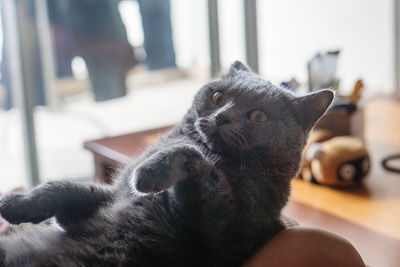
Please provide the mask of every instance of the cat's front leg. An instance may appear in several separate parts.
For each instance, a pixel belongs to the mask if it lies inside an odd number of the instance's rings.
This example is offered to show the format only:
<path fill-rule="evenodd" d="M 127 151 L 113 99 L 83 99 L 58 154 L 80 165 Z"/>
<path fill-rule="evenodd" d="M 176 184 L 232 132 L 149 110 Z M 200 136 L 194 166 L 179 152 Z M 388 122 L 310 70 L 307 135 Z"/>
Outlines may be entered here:
<path fill-rule="evenodd" d="M 144 193 L 153 193 L 161 191 L 170 187 L 180 181 L 198 174 L 203 170 L 208 170 L 209 162 L 198 149 L 190 145 L 177 145 L 162 150 L 153 154 L 148 158 L 139 164 L 133 171 L 131 177 L 131 183 L 137 191 Z"/>
<path fill-rule="evenodd" d="M 26 222 L 38 223 L 54 216 L 56 216 L 61 225 L 65 225 L 72 222 L 76 222 L 89 217 L 104 203 L 110 200 L 113 196 L 112 191 L 100 185 L 76 183 L 72 181 L 65 180 L 65 181 L 50 182 L 37 187 L 25 195 L 19 194 L 15 194 L 9 195 L 0 200 L 0 215 L 5 219 L 12 224 L 18 224 Z"/>

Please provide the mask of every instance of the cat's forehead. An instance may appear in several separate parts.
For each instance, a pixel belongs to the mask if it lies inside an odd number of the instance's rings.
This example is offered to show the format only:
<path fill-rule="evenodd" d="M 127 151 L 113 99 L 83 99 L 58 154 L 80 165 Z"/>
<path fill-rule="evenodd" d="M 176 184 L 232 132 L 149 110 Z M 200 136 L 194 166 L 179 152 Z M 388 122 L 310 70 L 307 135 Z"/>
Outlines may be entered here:
<path fill-rule="evenodd" d="M 207 85 L 207 95 L 216 91 L 221 91 L 233 98 L 238 99 L 243 99 L 243 100 L 251 98 L 254 101 L 261 102 L 274 103 L 285 103 L 291 100 L 290 94 L 285 90 L 277 87 L 271 83 L 262 79 L 255 75 L 238 75 L 234 76 L 224 77 L 218 80 L 212 82 Z"/>

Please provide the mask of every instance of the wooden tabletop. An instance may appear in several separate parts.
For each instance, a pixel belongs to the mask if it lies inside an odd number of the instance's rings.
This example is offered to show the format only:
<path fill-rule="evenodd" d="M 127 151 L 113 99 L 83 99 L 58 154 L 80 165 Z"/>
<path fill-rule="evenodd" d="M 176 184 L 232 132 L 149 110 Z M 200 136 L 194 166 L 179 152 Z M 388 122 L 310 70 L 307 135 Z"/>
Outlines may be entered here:
<path fill-rule="evenodd" d="M 395 153 L 400 154 L 400 98 L 393 98 L 381 97 L 369 102 L 364 108 L 365 126 L 365 133 L 366 143 L 371 156 L 372 168 L 370 174 L 364 181 L 362 187 L 344 190 L 340 190 L 322 186 L 315 185 L 298 180 L 293 181 L 292 198 L 297 201 L 332 214 L 400 240 L 400 174 L 387 171 L 382 167 L 381 162 L 384 157 Z M 400 160 L 397 164 L 400 168 Z"/>
<path fill-rule="evenodd" d="M 291 200 L 286 211 L 301 224 L 319 227 L 338 234 L 348 239 L 357 249 L 367 264 L 371 266 L 400 266 L 400 174 L 387 171 L 382 167 L 381 162 L 384 157 L 395 153 L 400 154 L 400 97 L 390 97 L 382 96 L 368 102 L 364 108 L 364 137 L 371 156 L 372 167 L 369 175 L 364 181 L 361 187 L 343 190 L 311 184 L 295 178 L 292 183 L 292 189 Z M 396 161 L 395 165 L 400 167 L 400 162 Z"/>
<path fill-rule="evenodd" d="M 353 244 L 363 259 L 367 266 L 390 267 L 395 267 L 400 266 L 400 240 L 391 237 L 362 226 L 326 212 L 295 201 L 291 199 L 284 211 L 284 213 L 297 221 L 301 226 L 316 227 L 334 233 L 343 237 Z"/>
<path fill-rule="evenodd" d="M 84 143 L 84 147 L 89 150 L 96 154 L 115 162 L 118 164 L 127 164 L 131 162 L 132 158 L 138 157 L 144 150 L 147 146 L 157 141 L 159 137 L 167 132 L 173 127 L 171 126 L 167 126 L 161 128 L 146 130 L 129 134 L 111 137 L 108 137 L 96 140 L 92 140 Z"/>

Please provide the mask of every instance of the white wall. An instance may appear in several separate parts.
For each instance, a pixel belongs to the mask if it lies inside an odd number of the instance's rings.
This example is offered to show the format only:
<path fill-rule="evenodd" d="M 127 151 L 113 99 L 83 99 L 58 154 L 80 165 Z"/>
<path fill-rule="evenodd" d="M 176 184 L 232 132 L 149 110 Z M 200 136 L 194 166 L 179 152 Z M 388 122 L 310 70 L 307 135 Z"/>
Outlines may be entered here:
<path fill-rule="evenodd" d="M 276 82 L 296 76 L 302 83 L 307 81 L 306 63 L 316 52 L 337 49 L 341 49 L 341 54 L 338 65 L 338 75 L 341 80 L 341 87 L 346 90 L 352 87 L 356 79 L 363 78 L 370 91 L 377 92 L 393 90 L 394 86 L 394 31 L 393 0 L 258 0 L 259 61 L 261 75 Z M 177 53 L 178 63 L 185 65 L 194 62 L 208 63 L 208 26 L 205 0 L 171 0 L 172 15 L 175 45 Z M 219 0 L 220 38 L 221 60 L 222 64 L 225 68 L 236 59 L 245 60 L 243 24 L 243 0 Z"/>
<path fill-rule="evenodd" d="M 370 91 L 388 91 L 394 89 L 394 75 L 393 71 L 394 61 L 394 19 L 392 6 L 393 0 L 327 0 L 323 1 L 317 0 L 258 0 L 259 37 L 260 67 L 261 73 L 270 79 L 278 80 L 295 76 L 304 82 L 307 78 L 306 67 L 306 61 L 318 51 L 325 51 L 331 49 L 341 49 L 341 54 L 338 65 L 338 75 L 341 79 L 343 88 L 351 87 L 356 79 L 360 77 L 364 79 Z"/>

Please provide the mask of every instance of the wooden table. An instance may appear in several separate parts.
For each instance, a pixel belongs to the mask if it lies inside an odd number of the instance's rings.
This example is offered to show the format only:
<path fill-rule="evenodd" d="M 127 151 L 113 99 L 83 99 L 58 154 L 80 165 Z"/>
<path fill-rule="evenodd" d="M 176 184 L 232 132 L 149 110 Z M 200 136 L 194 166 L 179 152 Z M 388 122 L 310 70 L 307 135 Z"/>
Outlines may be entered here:
<path fill-rule="evenodd" d="M 161 135 L 166 133 L 173 126 L 169 126 L 160 128 L 142 131 L 134 133 L 119 136 L 103 138 L 101 139 L 89 141 L 84 143 L 84 147 L 93 153 L 95 164 L 95 179 L 98 181 L 107 183 L 111 182 L 112 176 L 116 169 L 125 165 L 132 161 L 132 158 L 138 157 L 148 145 L 156 142 Z"/>
<path fill-rule="evenodd" d="M 296 220 L 302 225 L 322 228 L 340 235 L 349 240 L 357 249 L 367 264 L 371 266 L 400 266 L 400 175 L 385 171 L 380 164 L 382 157 L 395 152 L 400 153 L 400 98 L 379 97 L 366 105 L 364 111 L 364 134 L 372 159 L 372 171 L 365 181 L 362 187 L 346 190 L 339 190 L 307 183 L 297 179 L 293 179 L 291 200 L 284 212 Z M 162 128 L 86 142 L 85 147 L 94 153 L 97 180 L 109 183 L 113 168 L 129 163 L 132 157 L 137 157 L 147 145 L 155 142 L 159 136 L 165 133 L 170 127 Z"/>

